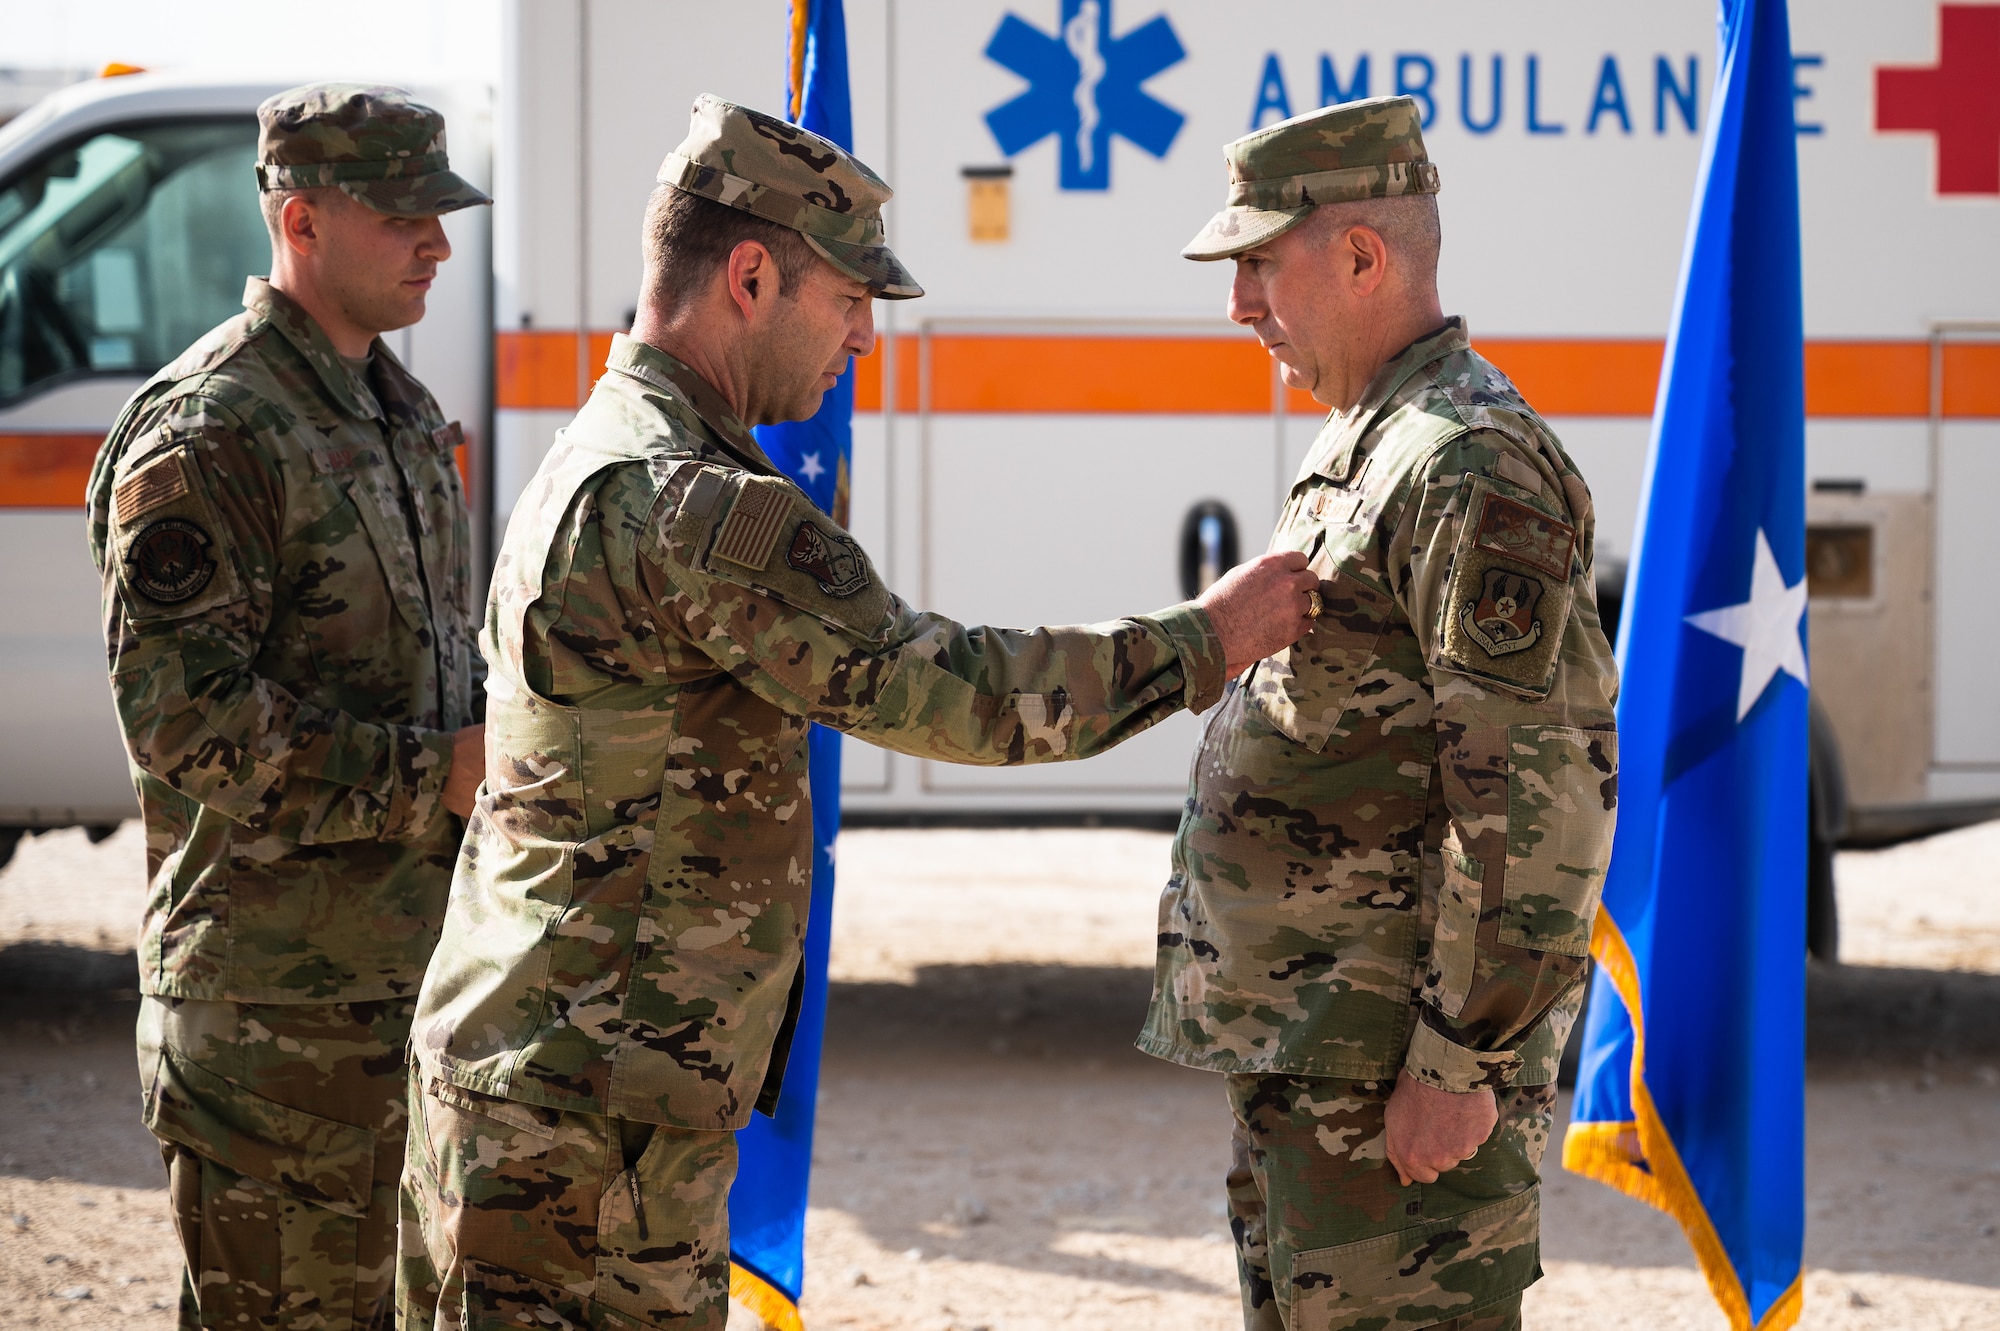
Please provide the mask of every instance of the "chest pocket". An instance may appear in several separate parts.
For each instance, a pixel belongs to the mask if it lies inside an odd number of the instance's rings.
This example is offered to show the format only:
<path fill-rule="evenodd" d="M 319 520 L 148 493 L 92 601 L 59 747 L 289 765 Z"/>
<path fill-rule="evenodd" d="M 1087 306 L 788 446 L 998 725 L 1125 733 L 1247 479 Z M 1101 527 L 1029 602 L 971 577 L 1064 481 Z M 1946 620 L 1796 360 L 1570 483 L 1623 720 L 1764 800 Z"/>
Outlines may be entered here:
<path fill-rule="evenodd" d="M 1379 645 L 1393 608 L 1393 599 L 1339 566 L 1322 546 L 1310 564 L 1319 577 L 1323 611 L 1308 634 L 1284 652 L 1260 661 L 1248 685 L 1247 707 L 1260 713 L 1276 730 L 1317 754 L 1336 733 L 1360 683 L 1377 659 Z"/>
<path fill-rule="evenodd" d="M 313 464 L 329 484 L 344 491 L 356 514 L 401 619 L 411 632 L 423 633 L 429 616 L 409 519 L 405 515 L 401 497 L 402 479 L 391 470 L 395 464 L 379 449 L 314 451 Z M 355 557 L 346 559 L 349 578 L 357 576 Z"/>

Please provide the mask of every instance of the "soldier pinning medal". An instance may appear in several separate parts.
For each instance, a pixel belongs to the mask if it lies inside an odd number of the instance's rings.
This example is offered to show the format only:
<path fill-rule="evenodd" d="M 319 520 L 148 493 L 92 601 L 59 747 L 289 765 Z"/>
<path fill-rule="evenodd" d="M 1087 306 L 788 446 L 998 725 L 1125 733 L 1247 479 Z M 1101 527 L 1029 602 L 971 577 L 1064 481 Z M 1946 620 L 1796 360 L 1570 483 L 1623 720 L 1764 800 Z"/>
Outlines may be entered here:
<path fill-rule="evenodd" d="M 433 276 L 451 252 L 439 216 L 489 200 L 448 168 L 442 116 L 396 89 L 320 83 L 277 95 L 260 106 L 257 182 L 272 243 L 271 276 L 249 280 L 244 312 L 212 331 L 138 390 L 98 454 L 88 494 L 92 553 L 101 574 L 110 677 L 146 831 L 151 892 L 139 947 L 143 1000 L 138 1039 L 145 1122 L 161 1144 L 184 1264 L 178 1323 L 185 1328 L 390 1326 L 409 1026 L 482 763 L 483 673 L 471 611 L 468 510 L 453 455 L 461 433 L 377 336 L 420 320 Z"/>
<path fill-rule="evenodd" d="M 1438 169 L 1426 156 L 1415 101 L 1399 96 L 1326 107 L 1229 143 L 1227 203 L 1183 252 L 1191 260 L 1235 260 L 1229 317 L 1254 330 L 1287 381 L 1331 410 L 1284 504 L 1270 548 L 1305 555 L 1318 584 L 1311 632 L 1253 667 L 1207 720 L 1161 906 L 1155 994 L 1139 1047 L 1164 1059 L 1223 1073 L 1235 1129 L 1227 1191 L 1248 1331 L 1506 1330 L 1520 1326 L 1521 1291 L 1539 1276 L 1539 1164 L 1550 1133 L 1557 1059 L 1580 1003 L 1590 930 L 1610 853 L 1616 806 L 1615 666 L 1594 603 L 1591 494 L 1555 435 L 1438 302 Z"/>
<path fill-rule="evenodd" d="M 613 339 L 606 375 L 554 444 L 515 510 L 496 572 L 483 644 L 491 669 L 489 776 L 468 829 L 443 934 L 419 1002 L 398 1295 L 401 1326 L 645 1326 L 720 1331 L 728 1313 L 727 1197 L 735 1169 L 735 1129 L 776 1103 L 798 1005 L 813 848 L 806 738 L 812 721 L 914 756 L 993 765 L 1089 758 L 1179 711 L 1211 708 L 1232 672 L 1293 642 L 1309 627 L 1307 555 L 1286 549 L 1235 569 L 1194 602 L 1098 625 L 1020 631 L 971 627 L 911 607 L 884 585 L 865 550 L 770 464 L 748 427 L 811 416 L 850 358 L 873 347 L 872 301 L 923 294 L 886 242 L 881 211 L 890 187 L 844 149 L 777 119 L 705 95 L 695 103 L 688 135 L 662 164 L 643 224 L 644 275 L 632 334 Z"/>

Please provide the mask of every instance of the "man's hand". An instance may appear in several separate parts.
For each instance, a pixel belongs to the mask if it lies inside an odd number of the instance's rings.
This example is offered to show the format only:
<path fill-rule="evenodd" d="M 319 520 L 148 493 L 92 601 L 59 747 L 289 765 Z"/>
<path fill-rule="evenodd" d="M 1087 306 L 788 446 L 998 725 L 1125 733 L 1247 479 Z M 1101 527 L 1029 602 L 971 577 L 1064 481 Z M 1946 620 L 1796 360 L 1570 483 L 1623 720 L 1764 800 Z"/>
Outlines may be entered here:
<path fill-rule="evenodd" d="M 1498 1118 L 1496 1098 L 1490 1088 L 1462 1094 L 1439 1090 L 1413 1078 L 1405 1070 L 1400 1075 L 1385 1107 L 1387 1159 L 1397 1169 L 1401 1184 L 1436 1182 L 1438 1176 L 1471 1158 L 1492 1133 Z"/>
<path fill-rule="evenodd" d="M 463 820 L 468 818 L 473 809 L 477 791 L 485 774 L 483 723 L 466 727 L 454 732 L 452 739 L 452 764 L 439 797 L 447 810 Z"/>
<path fill-rule="evenodd" d="M 1298 552 L 1283 552 L 1264 555 L 1234 568 L 1214 583 L 1196 600 L 1209 616 L 1223 644 L 1227 665 L 1227 677 L 1232 679 L 1254 663 L 1294 643 L 1310 629 L 1309 594 L 1318 591 L 1318 577 L 1307 570 L 1307 556 Z"/>

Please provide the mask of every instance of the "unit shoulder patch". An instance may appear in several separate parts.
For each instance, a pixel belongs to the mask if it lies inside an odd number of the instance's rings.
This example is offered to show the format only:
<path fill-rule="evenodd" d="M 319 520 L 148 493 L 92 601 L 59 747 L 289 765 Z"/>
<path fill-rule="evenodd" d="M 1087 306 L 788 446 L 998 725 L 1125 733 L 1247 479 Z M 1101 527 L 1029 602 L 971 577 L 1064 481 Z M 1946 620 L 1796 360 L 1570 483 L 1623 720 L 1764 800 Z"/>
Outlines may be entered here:
<path fill-rule="evenodd" d="M 714 556 L 746 568 L 760 571 L 766 568 L 792 506 L 791 491 L 783 482 L 752 476 L 745 480 L 735 501 L 718 532 L 713 549 Z"/>
<path fill-rule="evenodd" d="M 1549 689 L 1574 595 L 1569 576 L 1576 540 L 1575 528 L 1523 501 L 1499 492 L 1492 480 L 1472 480 L 1468 522 L 1461 530 L 1440 615 L 1433 664 L 1536 696 Z"/>
<path fill-rule="evenodd" d="M 166 518 L 148 525 L 131 543 L 125 559 L 131 586 L 151 600 L 162 605 L 177 605 L 195 597 L 209 584 L 219 567 L 212 553 L 213 539 L 199 523 L 183 518 Z"/>
<path fill-rule="evenodd" d="M 787 564 L 792 568 L 813 577 L 820 589 L 830 596 L 845 598 L 855 595 L 870 584 L 867 562 L 858 543 L 844 533 L 825 527 L 807 517 L 798 524 L 787 552 Z"/>

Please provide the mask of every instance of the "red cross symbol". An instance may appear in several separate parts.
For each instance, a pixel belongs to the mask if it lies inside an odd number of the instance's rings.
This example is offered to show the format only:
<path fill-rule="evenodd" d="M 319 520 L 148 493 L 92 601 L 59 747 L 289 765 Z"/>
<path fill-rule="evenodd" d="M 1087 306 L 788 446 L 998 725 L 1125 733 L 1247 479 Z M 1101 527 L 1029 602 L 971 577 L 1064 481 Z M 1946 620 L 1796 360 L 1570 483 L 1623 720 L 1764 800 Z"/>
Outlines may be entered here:
<path fill-rule="evenodd" d="M 1940 7 L 1939 63 L 1932 67 L 1878 67 L 1876 71 L 1876 129 L 1887 131 L 1928 131 L 1936 136 L 1937 184 L 1939 194 L 2000 194 L 2000 5 L 1944 5 Z"/>

